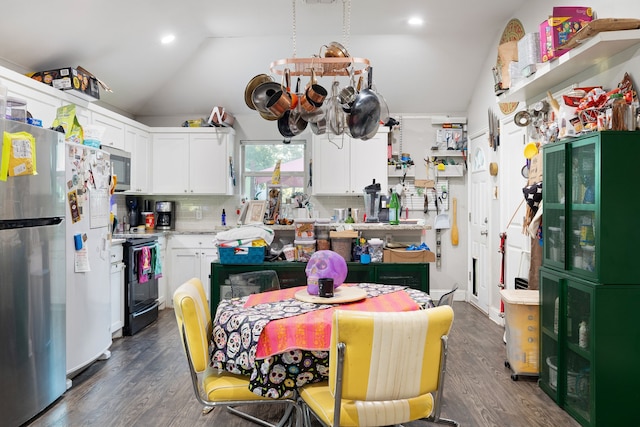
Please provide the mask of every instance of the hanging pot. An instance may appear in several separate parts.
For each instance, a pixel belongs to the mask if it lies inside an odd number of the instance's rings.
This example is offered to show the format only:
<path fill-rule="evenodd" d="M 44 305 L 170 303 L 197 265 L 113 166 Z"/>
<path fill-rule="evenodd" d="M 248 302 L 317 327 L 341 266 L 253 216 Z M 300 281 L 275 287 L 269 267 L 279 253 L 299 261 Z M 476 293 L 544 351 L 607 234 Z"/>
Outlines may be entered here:
<path fill-rule="evenodd" d="M 307 123 L 298 113 L 291 110 L 287 110 L 278 120 L 278 129 L 281 135 L 286 138 L 290 138 L 298 135 L 304 131 L 307 127 Z"/>
<path fill-rule="evenodd" d="M 370 135 L 379 127 L 380 113 L 380 102 L 376 93 L 371 89 L 372 85 L 372 67 L 368 68 L 368 87 L 362 90 L 358 93 L 351 109 L 351 112 L 348 117 L 348 126 L 352 137 L 358 139 Z"/>
<path fill-rule="evenodd" d="M 316 78 L 315 71 L 312 67 L 311 75 L 311 79 L 303 95 L 300 99 L 300 103 L 304 110 L 311 112 L 322 105 L 327 95 L 326 89 L 317 83 Z"/>
<path fill-rule="evenodd" d="M 273 94 L 271 96 L 268 100 L 266 106 L 269 111 L 275 116 L 281 118 L 285 111 L 290 111 L 292 103 L 292 98 L 290 93 L 289 70 L 286 68 L 283 78 L 280 89 Z"/>
<path fill-rule="evenodd" d="M 245 89 L 244 96 L 245 102 L 248 107 L 253 110 L 257 110 L 253 102 L 252 97 L 253 92 L 257 86 L 261 85 L 260 84 L 273 81 L 273 80 L 269 75 L 263 74 L 259 74 L 252 78 L 247 85 Z"/>
<path fill-rule="evenodd" d="M 342 58 L 349 57 L 349 54 L 347 50 L 343 45 L 338 42 L 333 41 L 323 47 L 327 47 L 326 48 L 324 56 L 327 57 L 331 57 Z"/>
<path fill-rule="evenodd" d="M 354 78 L 352 70 L 351 72 L 350 85 L 342 89 L 338 94 L 338 102 L 342 108 L 345 113 L 350 113 L 357 94 L 360 90 L 363 78 L 361 75 L 359 79 L 357 87 L 356 89 Z"/>
<path fill-rule="evenodd" d="M 281 85 L 273 81 L 269 81 L 260 84 L 253 90 L 251 98 L 256 110 L 257 110 L 264 119 L 269 120 L 277 120 L 278 116 L 274 115 L 267 107 L 267 103 L 274 94 L 281 89 Z"/>

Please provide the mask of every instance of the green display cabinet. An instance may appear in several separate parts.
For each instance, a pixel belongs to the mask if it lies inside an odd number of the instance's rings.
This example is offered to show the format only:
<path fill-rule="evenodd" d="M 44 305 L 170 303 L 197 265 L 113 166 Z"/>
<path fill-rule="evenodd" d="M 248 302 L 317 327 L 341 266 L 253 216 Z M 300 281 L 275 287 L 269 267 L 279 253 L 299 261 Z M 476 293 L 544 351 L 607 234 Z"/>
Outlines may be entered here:
<path fill-rule="evenodd" d="M 640 283 L 640 271 L 637 267 L 637 247 L 640 236 L 640 228 L 634 226 L 640 209 L 640 197 L 636 196 L 634 189 L 636 181 L 635 173 L 638 169 L 638 162 L 633 153 L 640 141 L 640 132 L 607 131 L 593 133 L 577 138 L 571 138 L 543 146 L 543 236 L 544 242 L 543 265 L 557 270 L 570 272 L 575 276 L 599 283 L 612 284 L 627 284 Z"/>
<path fill-rule="evenodd" d="M 353 262 L 347 263 L 348 271 L 345 281 L 349 283 L 371 283 L 394 284 L 406 286 L 429 293 L 429 263 L 376 263 L 364 264 Z M 261 264 L 221 264 L 215 261 L 211 265 L 210 285 L 211 289 L 211 312 L 215 313 L 219 301 L 230 293 L 230 287 L 225 282 L 230 275 L 245 272 L 265 270 L 276 270 L 282 288 L 306 285 L 306 263 L 300 262 L 272 262 Z"/>
<path fill-rule="evenodd" d="M 637 384 L 640 379 L 640 334 L 637 329 L 640 319 L 638 304 L 640 300 L 640 284 L 615 285 L 597 284 L 550 268 L 542 267 L 540 271 L 541 317 L 541 366 L 540 387 L 583 426 L 637 425 L 639 419 L 635 406 L 640 398 L 640 389 Z"/>

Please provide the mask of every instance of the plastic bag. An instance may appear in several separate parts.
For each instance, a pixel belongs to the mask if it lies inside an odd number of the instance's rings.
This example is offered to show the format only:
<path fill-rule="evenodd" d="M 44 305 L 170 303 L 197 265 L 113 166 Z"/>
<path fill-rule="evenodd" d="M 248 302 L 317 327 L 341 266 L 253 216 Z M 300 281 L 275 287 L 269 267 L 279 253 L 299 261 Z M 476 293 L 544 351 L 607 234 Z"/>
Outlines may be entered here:
<path fill-rule="evenodd" d="M 65 142 L 70 142 L 79 144 L 83 144 L 84 138 L 84 134 L 83 129 L 78 120 L 76 114 L 76 107 L 74 104 L 70 104 L 57 108 L 56 120 L 55 118 L 52 125 L 54 129 L 59 126 L 62 126 L 65 132 Z"/>
<path fill-rule="evenodd" d="M 20 132 L 14 133 L 4 132 L 3 136 L 2 157 L 2 162 L 0 166 L 0 181 L 6 181 L 8 175 L 9 176 L 36 175 L 36 159 L 35 138 L 29 132 Z"/>

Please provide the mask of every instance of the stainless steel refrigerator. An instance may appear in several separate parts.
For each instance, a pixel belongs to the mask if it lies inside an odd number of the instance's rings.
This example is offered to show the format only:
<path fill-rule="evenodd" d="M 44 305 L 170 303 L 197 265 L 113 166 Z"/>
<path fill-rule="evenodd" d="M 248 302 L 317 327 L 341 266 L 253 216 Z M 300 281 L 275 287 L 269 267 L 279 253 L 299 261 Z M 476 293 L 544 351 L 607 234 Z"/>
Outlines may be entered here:
<path fill-rule="evenodd" d="M 65 254 L 64 135 L 48 130 L 21 123 L 0 119 L 0 130 L 4 129 L 0 167 L 0 381 L 0 412 L 4 425 L 20 425 L 36 415 L 60 397 L 66 390 L 65 323 L 66 309 L 65 276 L 66 258 Z"/>

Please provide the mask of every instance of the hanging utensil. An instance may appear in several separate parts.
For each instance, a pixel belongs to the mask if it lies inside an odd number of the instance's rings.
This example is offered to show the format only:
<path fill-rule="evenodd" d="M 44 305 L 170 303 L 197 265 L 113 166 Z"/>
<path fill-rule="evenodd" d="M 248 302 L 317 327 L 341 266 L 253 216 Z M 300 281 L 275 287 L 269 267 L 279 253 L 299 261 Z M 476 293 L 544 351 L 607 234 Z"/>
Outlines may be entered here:
<path fill-rule="evenodd" d="M 453 246 L 457 246 L 459 242 L 459 236 L 457 222 L 457 198 L 453 197 L 453 221 L 451 229 L 451 242 Z"/>

